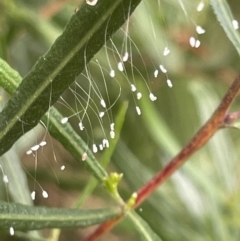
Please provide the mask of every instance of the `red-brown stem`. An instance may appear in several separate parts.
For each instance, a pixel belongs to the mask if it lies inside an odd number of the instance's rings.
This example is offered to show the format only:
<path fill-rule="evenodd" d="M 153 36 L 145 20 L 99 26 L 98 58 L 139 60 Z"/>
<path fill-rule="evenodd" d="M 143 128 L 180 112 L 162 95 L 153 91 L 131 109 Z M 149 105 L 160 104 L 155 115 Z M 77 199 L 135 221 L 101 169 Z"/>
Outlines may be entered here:
<path fill-rule="evenodd" d="M 106 233 L 120 221 L 124 215 L 121 215 L 119 216 L 114 219 L 107 221 L 100 225 L 99 226 L 95 231 L 83 240 L 81 241 L 94 241 L 98 239 L 99 237 L 105 233 Z"/>
<path fill-rule="evenodd" d="M 206 123 L 195 135 L 192 139 L 173 159 L 156 175 L 137 192 L 137 199 L 134 208 L 138 206 L 157 188 L 174 172 L 193 154 L 204 145 L 207 143 L 207 142 L 219 128 L 221 128 L 228 109 L 231 103 L 239 90 L 240 86 L 240 73 L 233 83 L 224 97 L 221 103 L 212 116 Z"/>
<path fill-rule="evenodd" d="M 226 113 L 230 105 L 237 93 L 240 88 L 240 73 L 233 83 L 223 99 L 221 103 L 212 116 L 207 122 L 196 134 L 188 144 L 180 151 L 178 155 L 171 160 L 167 166 L 166 166 L 137 192 L 137 199 L 135 205 L 132 207 L 135 208 L 138 206 L 157 188 L 175 171 L 193 154 L 206 143 L 217 130 L 222 127 L 225 119 Z M 94 241 L 98 239 L 102 235 L 108 231 L 114 226 L 122 219 L 123 215 L 111 220 L 106 222 L 100 225 L 91 235 L 87 237 L 84 241 Z"/>

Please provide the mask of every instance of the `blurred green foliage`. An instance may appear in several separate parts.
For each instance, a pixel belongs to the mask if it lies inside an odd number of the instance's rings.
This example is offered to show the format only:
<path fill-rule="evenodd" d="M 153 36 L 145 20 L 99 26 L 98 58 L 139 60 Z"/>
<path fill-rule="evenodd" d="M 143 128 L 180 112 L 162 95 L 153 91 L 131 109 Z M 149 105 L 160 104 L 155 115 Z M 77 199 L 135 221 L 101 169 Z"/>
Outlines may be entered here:
<path fill-rule="evenodd" d="M 134 191 L 138 189 L 169 161 L 189 140 L 202 124 L 209 118 L 236 75 L 239 67 L 239 56 L 217 20 L 210 6 L 206 3 L 204 10 L 200 12 L 195 11 L 199 1 L 150 1 L 144 0 L 130 19 L 128 38 L 128 50 L 134 58 L 125 64 L 126 71 L 123 75 L 116 70 L 118 55 L 111 42 L 107 43 L 105 48 L 96 55 L 101 67 L 106 69 L 105 78 L 108 88 L 106 92 L 100 69 L 94 61 L 88 68 L 104 99 L 109 98 L 112 104 L 122 92 L 115 105 L 111 107 L 112 115 L 116 116 L 123 101 L 130 101 L 119 143 L 113 155 L 111 164 L 107 171 L 116 169 L 124 174 L 123 181 L 120 192 L 126 199 Z M 239 207 L 240 195 L 240 187 L 239 178 L 240 170 L 238 161 L 240 156 L 239 149 L 240 140 L 238 130 L 220 130 L 208 144 L 195 155 L 137 210 L 159 236 L 165 241 L 197 240 L 222 241 L 239 239 L 240 211 Z M 39 57 L 43 55 L 61 32 L 77 6 L 78 1 L 26 1 L 2 1 L 0 7 L 0 57 L 4 59 L 23 76 L 29 71 Z M 77 163 L 71 161 L 71 155 L 63 155 L 62 147 L 50 145 L 43 156 L 38 156 L 38 162 L 46 162 L 37 168 L 37 180 L 50 191 L 50 201 L 46 202 L 39 197 L 35 202 L 47 205 L 71 205 L 76 198 L 76 191 L 80 193 L 87 184 L 89 176 Z M 123 240 L 140 240 L 127 218 L 105 240 L 110 240 L 116 236 Z M 96 142 L 105 137 L 95 114 L 90 109 L 88 113 L 91 122 L 85 126 L 93 135 Z M 99 186 L 89 199 L 93 208 L 111 202 Z M 126 25 L 111 39 L 121 55 L 125 53 L 121 49 L 124 40 Z M 128 81 L 134 82 L 144 96 L 140 101 L 133 97 Z M 201 40 L 200 48 L 191 48 L 188 41 L 191 35 Z M 67 91 L 64 95 L 65 101 L 75 108 L 75 99 L 71 91 Z M 237 1 L 229 1 L 229 5 L 238 21 L 239 5 Z M 167 76 L 159 73 L 156 79 L 153 73 L 162 63 L 168 71 Z M 23 156 L 23 161 L 26 172 L 35 175 L 34 166 L 26 163 L 27 157 Z M 115 68 L 117 81 L 113 81 L 107 73 L 110 69 L 107 56 L 113 68 Z M 59 163 L 64 163 L 69 171 L 64 174 L 58 171 L 59 166 L 54 159 L 55 154 Z M 81 75 L 75 80 L 88 90 L 88 83 L 83 82 L 85 76 Z M 157 97 L 157 101 L 151 102 L 148 98 L 148 87 Z M 197 35 L 195 28 L 197 24 L 201 26 L 207 31 L 202 35 Z M 163 57 L 162 52 L 166 45 L 171 51 L 169 56 Z M 68 109 L 56 104 L 63 114 L 68 115 Z M 237 98 L 231 110 L 237 110 L 240 103 Z M 135 109 L 137 104 L 141 109 L 142 115 L 138 116 Z M 171 79 L 173 87 L 169 88 L 166 82 L 167 78 Z M 77 127 L 77 119 L 71 119 L 72 126 Z M 27 175 L 31 189 L 34 179 Z M 85 141 L 91 143 L 87 135 L 81 134 Z M 59 240 L 67 240 L 64 231 Z M 33 131 L 33 138 L 38 139 L 37 133 Z M 54 171 L 59 180 L 58 185 L 54 176 Z M 60 195 L 63 200 L 55 202 Z M 108 122 L 103 129 L 109 128 Z M 47 165 L 54 166 L 53 171 Z M 97 101 L 96 96 L 92 96 L 93 100 Z M 98 153 L 99 160 L 102 154 Z M 80 235 L 76 233 L 78 240 Z"/>

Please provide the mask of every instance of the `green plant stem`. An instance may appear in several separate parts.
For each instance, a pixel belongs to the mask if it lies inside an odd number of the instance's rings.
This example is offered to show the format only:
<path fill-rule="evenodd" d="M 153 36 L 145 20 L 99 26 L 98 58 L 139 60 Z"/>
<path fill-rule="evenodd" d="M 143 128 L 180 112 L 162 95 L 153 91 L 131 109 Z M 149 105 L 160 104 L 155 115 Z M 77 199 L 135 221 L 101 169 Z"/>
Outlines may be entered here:
<path fill-rule="evenodd" d="M 239 55 L 240 53 L 240 36 L 239 31 L 235 31 L 237 30 L 233 28 L 232 20 L 235 18 L 232 15 L 232 13 L 228 4 L 226 0 L 210 0 L 210 4 L 211 4 L 218 20 L 222 26 L 226 34 L 231 42 L 232 42 L 238 53 Z"/>
<path fill-rule="evenodd" d="M 121 130 L 125 119 L 125 115 L 128 107 L 128 103 L 126 102 L 124 102 L 121 107 L 117 116 L 115 123 L 115 134 L 116 132 L 115 138 L 110 140 L 110 144 L 108 149 L 106 149 L 100 160 L 101 166 L 105 169 L 108 165 L 110 161 L 112 155 L 115 149 L 117 144 L 120 137 Z M 91 176 L 87 186 L 84 189 L 79 198 L 76 202 L 74 206 L 76 208 L 78 208 L 82 206 L 82 205 L 86 200 L 89 195 L 93 192 L 96 187 L 98 183 L 97 180 L 92 177 Z"/>

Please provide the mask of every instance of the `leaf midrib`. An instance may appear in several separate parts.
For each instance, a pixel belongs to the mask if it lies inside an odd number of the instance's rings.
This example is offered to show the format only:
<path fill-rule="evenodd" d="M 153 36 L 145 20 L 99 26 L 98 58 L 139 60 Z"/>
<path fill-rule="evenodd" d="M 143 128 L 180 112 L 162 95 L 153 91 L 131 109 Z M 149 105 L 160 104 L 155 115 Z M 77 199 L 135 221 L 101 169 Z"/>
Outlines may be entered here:
<path fill-rule="evenodd" d="M 42 215 L 37 215 L 37 216 L 33 214 L 32 215 L 26 214 L 28 215 L 13 214 L 15 213 L 11 214 L 1 214 L 0 221 L 18 221 L 16 220 L 23 221 L 34 221 L 38 222 L 45 221 L 63 221 L 61 220 L 68 221 L 85 221 L 83 220 L 89 221 L 89 218 L 95 219 L 102 218 L 107 213 L 101 213 L 97 214 L 91 213 L 93 214 L 87 213 L 84 215 L 79 216 L 79 214 L 73 215 L 67 215 L 63 213 L 64 214 L 54 215 L 48 215 L 50 214 Z M 116 213 L 110 213 L 107 215 L 112 216 Z"/>

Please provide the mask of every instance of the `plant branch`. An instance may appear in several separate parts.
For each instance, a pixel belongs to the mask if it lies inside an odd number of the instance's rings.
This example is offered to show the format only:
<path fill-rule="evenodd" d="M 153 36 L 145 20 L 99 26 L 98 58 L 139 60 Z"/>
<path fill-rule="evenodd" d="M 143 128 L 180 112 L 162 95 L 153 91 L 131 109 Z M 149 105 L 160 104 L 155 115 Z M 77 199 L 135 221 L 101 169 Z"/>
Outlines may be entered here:
<path fill-rule="evenodd" d="M 199 131 L 195 135 L 192 139 L 166 166 L 147 183 L 141 188 L 137 192 L 137 196 L 135 204 L 131 207 L 135 208 L 141 204 L 144 200 L 169 177 L 192 155 L 199 149 L 208 142 L 211 137 L 216 133 L 216 131 L 223 127 L 223 123 L 231 123 L 236 119 L 240 118 L 240 112 L 236 112 L 228 114 L 226 114 L 229 107 L 240 88 L 240 73 L 235 80 L 222 100 L 219 106 L 215 111 L 211 117 Z M 102 224 L 90 235 L 83 241 L 94 241 L 98 239 L 102 235 L 108 231 L 118 223 L 123 217 L 122 215 L 114 219 L 106 222 Z"/>
<path fill-rule="evenodd" d="M 140 189 L 138 190 L 137 194 L 138 196 L 134 208 L 138 206 L 157 188 L 174 172 L 192 155 L 199 149 L 208 142 L 208 141 L 222 125 L 225 119 L 226 113 L 229 107 L 240 88 L 240 73 L 235 80 L 222 100 L 219 106 L 215 111 L 212 116 L 200 130 L 196 134 L 192 139 L 164 168 L 147 183 Z"/>
<path fill-rule="evenodd" d="M 83 241 L 94 241 L 96 240 L 101 236 L 106 233 L 118 223 L 124 216 L 125 215 L 121 215 L 116 218 L 112 219 L 111 221 L 107 221 L 100 225 L 98 227 L 91 235 L 82 240 Z"/>

